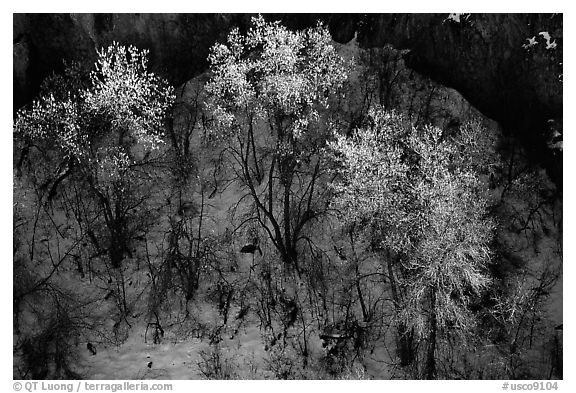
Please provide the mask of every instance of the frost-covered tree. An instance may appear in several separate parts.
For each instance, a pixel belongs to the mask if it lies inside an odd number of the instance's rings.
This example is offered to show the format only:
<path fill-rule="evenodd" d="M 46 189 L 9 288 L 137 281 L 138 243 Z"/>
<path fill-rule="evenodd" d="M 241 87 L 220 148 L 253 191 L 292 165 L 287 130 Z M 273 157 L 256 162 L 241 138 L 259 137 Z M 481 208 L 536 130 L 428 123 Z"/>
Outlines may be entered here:
<path fill-rule="evenodd" d="M 56 173 L 48 174 L 43 188 L 49 189 L 44 200 L 51 200 L 66 179 L 73 179 L 92 197 L 103 213 L 105 230 L 99 235 L 91 228 L 85 228 L 98 251 L 108 253 L 112 266 L 117 269 L 128 251 L 129 221 L 147 197 L 142 192 L 142 179 L 147 176 L 141 169 L 163 142 L 163 122 L 167 111 L 175 99 L 173 89 L 163 80 L 148 71 L 147 52 L 115 43 L 98 52 L 98 59 L 93 70 L 88 77 L 81 75 L 79 66 L 68 65 L 64 76 L 54 76 L 44 83 L 42 95 L 33 102 L 30 108 L 24 108 L 18 111 L 14 125 L 14 138 L 26 141 L 29 149 L 50 155 L 49 159 L 58 163 Z M 79 209 L 74 213 L 79 217 Z"/>
<path fill-rule="evenodd" d="M 478 123 L 463 126 L 458 135 L 446 136 L 440 129 L 429 126 L 414 128 L 396 113 L 375 109 L 370 112 L 370 125 L 355 132 L 351 138 L 340 136 L 331 146 L 341 164 L 341 180 L 333 184 L 337 195 L 335 204 L 347 222 L 363 222 L 374 249 L 382 250 L 388 259 L 388 270 L 393 298 L 396 307 L 401 347 L 399 353 L 410 351 L 406 338 L 411 337 L 426 343 L 422 374 L 426 378 L 435 378 L 437 374 L 436 360 L 438 343 L 443 335 L 464 337 L 474 326 L 474 320 L 470 307 L 479 297 L 489 282 L 488 266 L 491 254 L 489 247 L 495 228 L 493 221 L 487 215 L 488 202 L 487 185 L 479 170 L 488 155 L 484 149 L 483 130 Z"/>
<path fill-rule="evenodd" d="M 325 114 L 329 96 L 340 88 L 347 77 L 347 68 L 333 46 L 328 30 L 321 25 L 304 31 L 290 31 L 278 22 L 268 23 L 261 17 L 252 19 L 252 26 L 244 36 L 236 29 L 230 33 L 226 44 L 213 45 L 209 59 L 212 76 L 205 88 L 210 95 L 207 105 L 215 119 L 214 135 L 226 141 L 237 170 L 237 180 L 254 202 L 257 221 L 266 232 L 285 263 L 298 271 L 297 243 L 302 239 L 302 231 L 308 223 L 324 211 L 320 195 L 325 188 L 320 187 L 323 169 L 321 152 L 326 138 Z"/>

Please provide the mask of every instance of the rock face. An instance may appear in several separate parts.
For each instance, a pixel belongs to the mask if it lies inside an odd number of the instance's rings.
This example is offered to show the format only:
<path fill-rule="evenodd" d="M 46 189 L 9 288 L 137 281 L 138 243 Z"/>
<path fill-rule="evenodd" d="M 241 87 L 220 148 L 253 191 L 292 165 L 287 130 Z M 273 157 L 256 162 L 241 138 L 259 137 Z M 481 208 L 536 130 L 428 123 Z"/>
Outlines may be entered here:
<path fill-rule="evenodd" d="M 562 119 L 562 90 L 563 19 L 561 14 L 387 14 L 317 15 L 278 14 L 265 16 L 269 19 L 280 19 L 291 28 L 304 28 L 314 25 L 319 18 L 328 25 L 336 41 L 347 42 L 356 36 L 361 47 L 379 47 L 390 44 L 399 49 L 409 49 L 405 59 L 407 66 L 443 85 L 454 88 L 483 113 L 501 123 L 505 131 L 516 134 L 534 158 L 544 164 L 557 184 L 561 184 L 562 172 L 561 154 L 551 152 L 548 148 L 550 134 L 549 119 L 555 119 L 556 131 Z M 38 90 L 41 80 L 54 71 L 62 70 L 62 59 L 94 59 L 96 49 L 115 41 L 149 49 L 152 69 L 176 85 L 183 83 L 206 69 L 209 49 L 216 41 L 223 41 L 232 27 L 247 28 L 251 15 L 191 14 L 15 14 L 13 50 L 14 62 L 14 109 L 29 102 Z"/>
<path fill-rule="evenodd" d="M 562 84 L 559 79 L 562 72 L 562 15 L 520 15 L 516 14 L 462 15 L 450 18 L 446 14 L 436 15 L 404 15 L 380 15 L 368 16 L 362 23 L 359 40 L 362 46 L 381 46 L 388 43 L 399 49 L 410 48 L 411 52 L 407 59 L 409 65 L 425 75 L 433 75 L 438 82 L 455 88 L 471 98 L 476 105 L 490 116 L 505 122 L 530 105 L 537 106 L 545 117 L 562 117 Z M 541 32 L 549 32 L 549 49 Z M 534 37 L 537 44 L 528 47 L 529 39 Z"/>

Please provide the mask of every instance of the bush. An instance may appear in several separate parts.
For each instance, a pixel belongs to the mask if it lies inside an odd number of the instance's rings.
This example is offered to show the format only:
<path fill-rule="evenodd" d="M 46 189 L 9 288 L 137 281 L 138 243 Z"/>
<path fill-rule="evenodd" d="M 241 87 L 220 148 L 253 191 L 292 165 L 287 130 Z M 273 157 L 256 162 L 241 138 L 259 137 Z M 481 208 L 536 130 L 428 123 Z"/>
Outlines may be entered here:
<path fill-rule="evenodd" d="M 201 351 L 200 354 L 202 361 L 197 364 L 202 374 L 208 379 L 217 379 L 222 380 L 235 379 L 236 375 L 235 370 L 237 366 L 231 358 L 227 358 L 223 355 L 219 342 L 214 345 L 212 345 L 208 351 Z"/>

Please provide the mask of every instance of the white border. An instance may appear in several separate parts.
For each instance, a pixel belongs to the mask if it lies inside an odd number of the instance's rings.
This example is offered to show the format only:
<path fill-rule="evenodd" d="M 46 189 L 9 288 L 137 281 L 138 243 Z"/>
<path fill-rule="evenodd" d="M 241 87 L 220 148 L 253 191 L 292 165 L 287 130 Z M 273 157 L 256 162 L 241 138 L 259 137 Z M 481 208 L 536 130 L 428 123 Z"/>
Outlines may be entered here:
<path fill-rule="evenodd" d="M 564 96 L 564 131 L 564 185 L 565 201 L 574 201 L 574 183 L 571 175 L 575 168 L 573 146 L 575 124 L 573 116 L 574 110 L 572 98 L 575 90 L 574 65 L 574 14 L 566 1 L 547 2 L 537 1 L 508 2 L 493 0 L 465 4 L 461 1 L 372 1 L 358 0 L 346 2 L 326 1 L 292 0 L 280 3 L 269 1 L 220 1 L 216 2 L 176 1 L 163 1 L 148 4 L 132 1 L 101 0 L 91 3 L 83 3 L 76 1 L 31 1 L 3 4 L 4 9 L 1 17 L 3 63 L 2 61 L 3 81 L 8 84 L 8 78 L 11 73 L 11 50 L 9 41 L 13 34 L 12 12 L 33 12 L 165 12 L 195 13 L 202 12 L 258 12 L 275 13 L 298 12 L 304 13 L 341 12 L 359 13 L 422 12 L 560 12 L 564 13 Z M 446 392 L 502 392 L 500 381 L 328 381 L 319 382 L 299 381 L 271 381 L 261 382 L 239 381 L 220 382 L 216 381 L 172 381 L 176 392 L 222 389 L 239 391 L 270 390 L 292 392 L 296 389 L 314 389 L 347 391 L 358 387 L 364 390 L 382 391 L 387 389 L 393 391 L 419 389 Z M 12 125 L 12 84 L 3 90 L 2 116 L 0 181 L 6 190 L 1 197 L 2 216 L 1 239 L 3 264 L 1 278 L 2 298 L 5 302 L 5 321 L 1 326 L 2 385 L 8 391 L 12 391 L 12 356 L 11 323 L 12 273 L 12 138 L 10 129 Z M 559 381 L 559 391 L 575 391 L 574 374 L 570 372 L 573 362 L 570 355 L 574 354 L 574 340 L 572 336 L 574 317 L 570 306 L 564 309 L 564 330 L 569 332 L 564 335 L 564 359 L 565 381 Z M 572 240 L 575 209 L 569 202 L 564 204 L 565 241 L 564 248 L 564 282 L 569 283 L 574 274 L 574 244 Z M 565 284 L 564 303 L 569 303 L 574 295 L 574 287 Z"/>

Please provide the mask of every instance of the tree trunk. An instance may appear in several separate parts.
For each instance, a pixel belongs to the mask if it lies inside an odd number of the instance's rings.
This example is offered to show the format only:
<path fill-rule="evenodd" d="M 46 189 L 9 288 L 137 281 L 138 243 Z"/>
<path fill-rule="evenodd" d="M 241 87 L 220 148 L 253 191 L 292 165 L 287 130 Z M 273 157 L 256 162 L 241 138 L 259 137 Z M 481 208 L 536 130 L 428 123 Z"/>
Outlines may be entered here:
<path fill-rule="evenodd" d="M 425 378 L 429 380 L 436 379 L 436 373 L 435 352 L 436 348 L 437 328 L 437 319 L 435 307 L 436 307 L 436 289 L 431 287 L 430 296 L 430 308 L 429 331 L 429 336 L 427 354 L 425 373 Z"/>
<path fill-rule="evenodd" d="M 413 339 L 413 330 L 408 330 L 405 324 L 400 324 L 398 328 L 398 339 L 400 362 L 400 364 L 403 368 L 412 364 L 414 360 Z"/>
<path fill-rule="evenodd" d="M 400 363 L 402 367 L 408 366 L 412 364 L 414 360 L 413 339 L 413 333 L 407 329 L 405 323 L 399 323 L 397 329 L 397 349 L 400 359 Z M 401 298 L 394 273 L 393 267 L 394 261 L 390 252 L 387 252 L 387 262 L 388 272 L 391 288 L 392 296 L 394 303 L 396 312 L 399 313 L 401 309 Z"/>
<path fill-rule="evenodd" d="M 281 170 L 280 174 L 282 185 L 284 189 L 283 202 L 283 227 L 284 232 L 283 236 L 285 244 L 285 255 L 283 255 L 284 262 L 295 269 L 299 277 L 301 275 L 298 264 L 298 256 L 296 248 L 295 239 L 292 232 L 291 223 L 292 217 L 291 204 L 292 200 L 290 192 L 291 191 L 293 172 L 293 164 L 289 161 L 285 161 L 280 166 Z"/>
<path fill-rule="evenodd" d="M 114 236 L 111 240 L 111 244 L 109 252 L 110 261 L 111 261 L 112 268 L 116 269 L 120 269 L 123 259 L 123 247 L 120 241 Z"/>

